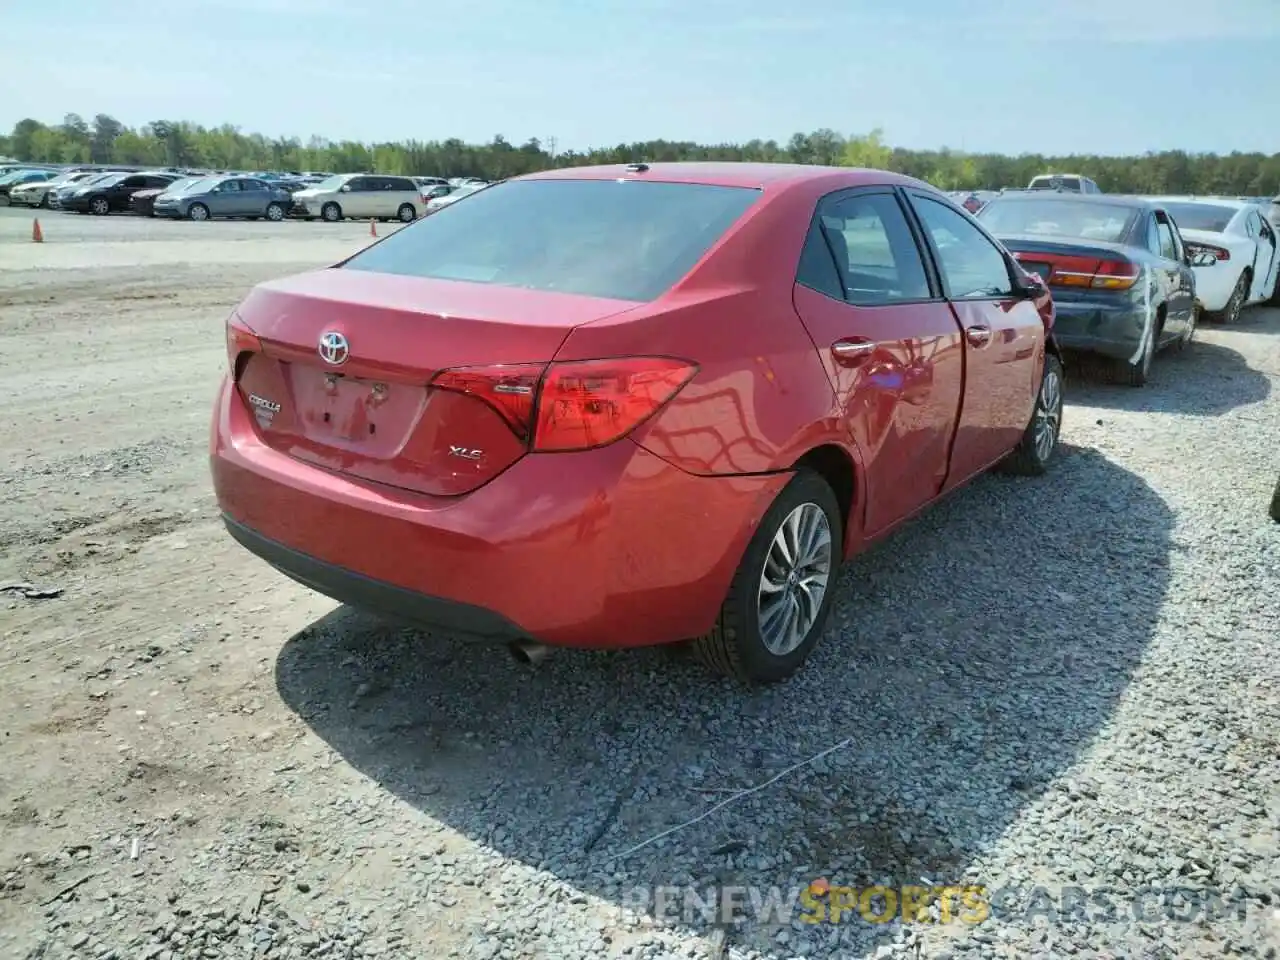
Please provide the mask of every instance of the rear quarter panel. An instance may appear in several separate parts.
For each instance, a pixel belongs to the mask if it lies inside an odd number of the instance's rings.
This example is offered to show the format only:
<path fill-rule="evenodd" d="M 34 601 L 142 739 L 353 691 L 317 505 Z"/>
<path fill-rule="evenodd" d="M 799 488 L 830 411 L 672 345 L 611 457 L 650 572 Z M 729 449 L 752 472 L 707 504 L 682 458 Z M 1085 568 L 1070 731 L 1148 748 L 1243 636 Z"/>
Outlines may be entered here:
<path fill-rule="evenodd" d="M 707 475 L 762 473 L 787 469 L 808 450 L 825 443 L 839 444 L 858 462 L 837 410 L 834 392 L 814 344 L 795 311 L 792 296 L 796 267 L 814 206 L 820 196 L 842 186 L 800 182 L 767 194 L 667 296 L 620 317 L 601 320 L 573 329 L 556 357 L 561 360 L 651 354 L 682 357 L 700 365 L 698 375 L 665 407 L 632 436 L 640 445 L 692 474 Z"/>

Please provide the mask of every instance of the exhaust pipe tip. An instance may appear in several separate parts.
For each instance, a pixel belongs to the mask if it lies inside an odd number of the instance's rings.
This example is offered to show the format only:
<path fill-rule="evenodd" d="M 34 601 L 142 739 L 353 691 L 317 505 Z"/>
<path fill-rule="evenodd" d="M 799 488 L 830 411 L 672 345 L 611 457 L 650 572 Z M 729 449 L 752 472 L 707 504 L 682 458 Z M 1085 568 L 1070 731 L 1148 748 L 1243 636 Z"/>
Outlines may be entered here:
<path fill-rule="evenodd" d="M 534 665 L 542 661 L 549 654 L 549 649 L 544 645 L 530 641 L 514 641 L 507 647 L 518 662 L 528 665 Z"/>

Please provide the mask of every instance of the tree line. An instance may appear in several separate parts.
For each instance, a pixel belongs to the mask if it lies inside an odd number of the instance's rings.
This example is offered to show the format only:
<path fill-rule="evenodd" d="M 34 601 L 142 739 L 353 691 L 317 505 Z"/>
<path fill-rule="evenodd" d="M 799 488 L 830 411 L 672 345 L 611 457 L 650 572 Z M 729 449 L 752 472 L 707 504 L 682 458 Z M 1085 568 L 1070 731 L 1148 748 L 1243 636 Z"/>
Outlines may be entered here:
<path fill-rule="evenodd" d="M 104 113 L 90 121 L 71 113 L 52 126 L 31 118 L 19 121 L 8 136 L 0 136 L 0 153 L 24 161 L 54 163 L 108 163 L 244 170 L 279 170 L 382 173 L 499 179 L 547 168 L 590 164 L 692 160 L 768 161 L 873 167 L 908 174 L 946 190 L 996 189 L 1006 186 L 1025 186 L 1033 176 L 1048 172 L 1075 172 L 1093 178 L 1105 192 L 1250 195 L 1280 195 L 1280 153 L 1194 154 L 1175 150 L 1128 156 L 962 153 L 947 149 L 913 150 L 886 144 L 881 130 L 846 136 L 828 128 L 794 135 L 786 142 L 756 139 L 740 144 L 701 144 L 689 141 L 652 140 L 586 150 L 557 152 L 554 140 L 531 139 L 517 146 L 500 135 L 483 144 L 468 144 L 457 138 L 376 143 L 271 137 L 227 125 L 207 127 L 184 121 L 159 120 L 133 129 Z"/>

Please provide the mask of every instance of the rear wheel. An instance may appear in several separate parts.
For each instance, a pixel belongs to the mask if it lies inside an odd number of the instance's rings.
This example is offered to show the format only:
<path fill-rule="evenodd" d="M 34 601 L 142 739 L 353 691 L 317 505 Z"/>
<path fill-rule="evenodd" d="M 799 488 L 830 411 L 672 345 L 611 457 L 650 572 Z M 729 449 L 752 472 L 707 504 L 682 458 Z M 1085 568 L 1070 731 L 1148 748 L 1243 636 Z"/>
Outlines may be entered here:
<path fill-rule="evenodd" d="M 1175 343 L 1175 349 L 1179 352 L 1184 351 L 1191 343 L 1194 337 L 1195 331 L 1198 325 L 1201 312 L 1200 305 L 1193 305 L 1187 330 Z"/>
<path fill-rule="evenodd" d="M 328 222 L 336 222 L 342 219 L 342 212 L 340 206 L 336 203 L 330 202 L 323 205 L 321 212 L 322 219 Z"/>
<path fill-rule="evenodd" d="M 188 218 L 194 221 L 207 221 L 210 217 L 210 211 L 204 204 L 198 203 L 193 203 L 188 210 Z"/>
<path fill-rule="evenodd" d="M 267 207 L 265 212 L 267 220 L 275 222 L 279 222 L 284 219 L 285 213 L 283 206 L 278 203 L 272 202 Z"/>
<path fill-rule="evenodd" d="M 1018 446 L 998 467 L 1002 472 L 1025 476 L 1039 476 L 1046 472 L 1059 443 L 1064 404 L 1063 385 L 1063 367 L 1058 357 L 1051 354 L 1046 356 L 1040 388 L 1030 422 Z"/>
<path fill-rule="evenodd" d="M 1275 488 L 1270 506 L 1269 513 L 1270 517 L 1279 524 L 1280 522 L 1280 480 L 1278 480 Z"/>
<path fill-rule="evenodd" d="M 41 202 L 39 206 L 44 209 L 48 209 L 51 205 L 51 199 L 50 194 L 46 192 L 43 196 Z"/>
<path fill-rule="evenodd" d="M 820 475 L 803 467 L 780 493 L 763 518 L 745 552 L 712 631 L 692 642 L 693 651 L 703 663 L 720 673 L 748 683 L 773 683 L 789 677 L 805 660 L 819 641 L 833 601 L 835 579 L 842 553 L 841 512 L 833 491 Z"/>
<path fill-rule="evenodd" d="M 416 211 L 412 204 L 406 203 L 400 206 L 396 215 L 400 221 L 406 223 L 413 221 L 416 217 Z"/>
<path fill-rule="evenodd" d="M 1222 311 L 1206 312 L 1206 318 L 1216 323 L 1234 324 L 1238 321 L 1247 298 L 1251 282 L 1250 272 L 1246 269 L 1242 274 L 1237 283 L 1228 302 Z"/>
<path fill-rule="evenodd" d="M 110 204 L 106 197 L 95 197 L 90 202 L 90 211 L 96 215 L 108 215 L 110 208 Z"/>

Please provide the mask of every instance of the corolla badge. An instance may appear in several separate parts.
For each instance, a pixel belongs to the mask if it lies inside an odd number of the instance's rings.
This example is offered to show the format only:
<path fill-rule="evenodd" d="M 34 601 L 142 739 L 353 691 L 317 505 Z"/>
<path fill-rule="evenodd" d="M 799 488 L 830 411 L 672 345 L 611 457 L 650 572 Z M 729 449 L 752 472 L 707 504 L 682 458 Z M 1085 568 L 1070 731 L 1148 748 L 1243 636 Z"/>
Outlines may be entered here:
<path fill-rule="evenodd" d="M 321 357 L 326 363 L 333 365 L 342 365 L 349 357 L 349 344 L 344 335 L 335 331 L 328 331 L 320 337 L 318 350 Z"/>

